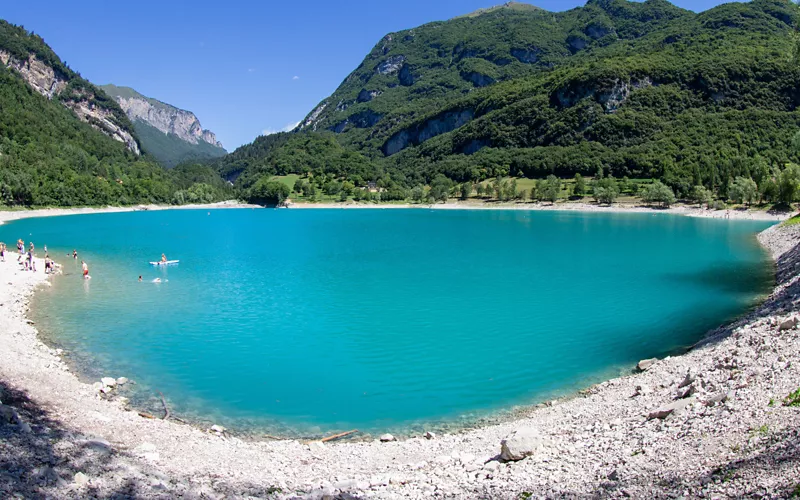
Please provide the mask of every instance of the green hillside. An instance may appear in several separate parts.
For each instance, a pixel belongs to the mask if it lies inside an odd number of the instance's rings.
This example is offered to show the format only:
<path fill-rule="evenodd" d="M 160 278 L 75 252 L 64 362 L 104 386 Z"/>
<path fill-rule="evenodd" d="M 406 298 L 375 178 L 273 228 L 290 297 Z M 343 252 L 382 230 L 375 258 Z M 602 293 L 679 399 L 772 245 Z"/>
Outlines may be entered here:
<path fill-rule="evenodd" d="M 84 103 L 109 112 L 108 122 L 133 136 L 137 142 L 135 131 L 124 113 L 114 100 L 66 66 L 41 38 L 0 19 L 0 50 L 24 62 L 32 55 L 52 69 L 55 75 L 65 82 L 64 88 L 51 99 L 32 88 L 17 71 L 0 64 L 0 204 L 7 206 L 50 206 L 123 205 L 143 203 L 167 203 L 176 201 L 175 194 L 183 190 L 188 176 L 185 172 L 169 173 L 146 155 L 141 156 L 105 133 L 110 125 L 93 121 L 83 122 L 70 107 L 76 103 Z M 218 183 L 210 189 L 216 199 L 225 196 Z M 195 191 L 210 190 L 204 187 L 195 187 Z"/>
<path fill-rule="evenodd" d="M 477 181 L 507 174 L 530 177 L 593 175 L 600 170 L 617 177 L 660 178 L 682 196 L 700 183 L 724 196 L 735 176 L 750 176 L 762 186 L 787 162 L 799 159 L 791 140 L 800 129 L 798 45 L 798 7 L 787 0 L 761 0 L 723 5 L 699 14 L 677 8 L 664 0 L 650 0 L 640 3 L 621 0 L 590 0 L 586 6 L 561 13 L 510 6 L 386 35 L 351 75 L 301 123 L 299 135 L 308 134 L 307 145 L 334 140 L 353 155 L 352 168 L 368 181 L 387 177 L 408 188 L 429 182 L 440 172 L 456 181 Z M 296 142 L 278 141 L 266 152 L 257 141 L 219 162 L 220 169 L 245 187 L 260 175 L 328 169 L 307 163 L 282 161 L 288 154 L 298 158 Z M 371 173 L 364 176 L 363 158 Z"/>

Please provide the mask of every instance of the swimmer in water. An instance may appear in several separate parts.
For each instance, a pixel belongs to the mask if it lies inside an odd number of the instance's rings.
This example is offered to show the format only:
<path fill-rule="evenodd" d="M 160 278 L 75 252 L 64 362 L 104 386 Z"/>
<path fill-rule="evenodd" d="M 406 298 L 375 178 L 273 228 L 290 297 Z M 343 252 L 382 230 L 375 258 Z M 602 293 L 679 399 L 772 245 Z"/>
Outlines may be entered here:
<path fill-rule="evenodd" d="M 142 282 L 143 280 L 141 274 L 138 278 L 138 282 Z"/>

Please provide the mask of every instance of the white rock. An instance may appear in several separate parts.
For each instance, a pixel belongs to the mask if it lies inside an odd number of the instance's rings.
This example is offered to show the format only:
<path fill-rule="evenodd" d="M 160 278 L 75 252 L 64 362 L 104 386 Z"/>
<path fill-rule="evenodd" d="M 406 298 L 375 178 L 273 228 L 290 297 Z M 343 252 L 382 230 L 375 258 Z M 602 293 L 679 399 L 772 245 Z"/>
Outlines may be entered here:
<path fill-rule="evenodd" d="M 80 472 L 79 472 L 75 474 L 74 479 L 75 484 L 79 486 L 83 486 L 89 483 L 89 479 L 84 473 Z"/>
<path fill-rule="evenodd" d="M 536 429 L 528 427 L 514 431 L 501 441 L 501 459 L 507 461 L 517 461 L 533 455 L 544 447 L 545 441 L 539 432 Z"/>
<path fill-rule="evenodd" d="M 648 416 L 648 420 L 655 419 L 663 419 L 675 413 L 679 412 L 688 406 L 692 401 L 689 399 L 683 399 L 670 404 L 669 404 L 651 412 Z"/>
<path fill-rule="evenodd" d="M 220 434 L 225 433 L 227 429 L 224 427 L 216 424 L 211 426 L 209 430 L 216 433 Z"/>
<path fill-rule="evenodd" d="M 379 438 L 381 442 L 389 442 L 396 441 L 396 438 L 392 435 L 387 433 L 380 436 L 380 438 Z"/>
<path fill-rule="evenodd" d="M 117 384 L 117 380 L 111 377 L 105 377 L 101 378 L 101 383 L 106 387 L 115 387 Z"/>
<path fill-rule="evenodd" d="M 436 437 L 434 433 L 427 431 L 429 432 L 425 432 L 423 436 L 427 439 L 430 440 L 435 439 L 435 437 Z"/>
<path fill-rule="evenodd" d="M 650 358 L 652 359 L 641 360 L 637 365 L 637 369 L 640 371 L 646 371 L 654 365 L 658 360 L 657 358 Z"/>
<path fill-rule="evenodd" d="M 128 383 L 130 381 L 125 377 L 120 377 L 116 379 L 116 383 L 119 385 L 124 385 Z"/>

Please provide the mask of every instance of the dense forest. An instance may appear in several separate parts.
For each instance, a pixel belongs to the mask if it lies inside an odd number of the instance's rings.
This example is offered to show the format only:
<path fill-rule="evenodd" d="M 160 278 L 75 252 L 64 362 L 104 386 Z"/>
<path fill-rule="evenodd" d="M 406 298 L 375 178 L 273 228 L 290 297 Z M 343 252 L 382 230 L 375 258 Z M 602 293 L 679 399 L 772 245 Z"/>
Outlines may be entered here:
<path fill-rule="evenodd" d="M 245 191 L 269 176 L 295 173 L 362 186 L 375 181 L 404 190 L 409 197 L 417 186 L 429 186 L 441 175 L 454 184 L 481 184 L 488 179 L 511 177 L 572 179 L 577 175 L 596 179 L 656 179 L 680 198 L 691 198 L 699 186 L 722 200 L 739 194 L 740 178 L 755 181 L 760 200 L 779 201 L 776 188 L 787 165 L 798 162 L 800 141 L 800 38 L 797 33 L 800 9 L 788 0 L 757 0 L 723 5 L 699 14 L 677 8 L 665 0 L 649 0 L 639 3 L 622 0 L 591 0 L 583 7 L 557 14 L 516 4 L 385 36 L 333 94 L 317 106 L 293 133 L 260 138 L 215 163 L 221 174 Z"/>

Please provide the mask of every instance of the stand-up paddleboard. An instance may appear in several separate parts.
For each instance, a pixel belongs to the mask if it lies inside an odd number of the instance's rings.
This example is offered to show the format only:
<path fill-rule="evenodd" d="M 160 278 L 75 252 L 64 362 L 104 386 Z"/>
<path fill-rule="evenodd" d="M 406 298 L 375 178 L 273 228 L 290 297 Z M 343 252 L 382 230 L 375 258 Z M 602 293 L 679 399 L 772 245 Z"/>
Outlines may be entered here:
<path fill-rule="evenodd" d="M 156 266 L 171 265 L 180 263 L 179 262 L 179 260 L 171 260 L 167 261 L 151 261 L 150 264 Z"/>

